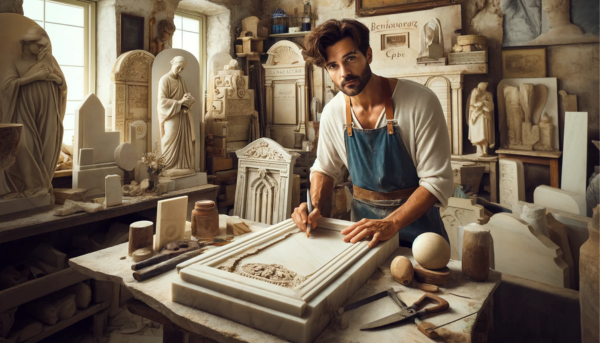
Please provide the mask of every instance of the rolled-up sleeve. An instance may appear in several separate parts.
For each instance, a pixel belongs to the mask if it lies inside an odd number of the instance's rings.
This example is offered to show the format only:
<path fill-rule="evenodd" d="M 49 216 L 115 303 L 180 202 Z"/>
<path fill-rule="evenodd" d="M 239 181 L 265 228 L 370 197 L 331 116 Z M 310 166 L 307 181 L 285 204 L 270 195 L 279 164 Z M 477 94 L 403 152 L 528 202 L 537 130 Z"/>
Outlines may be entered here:
<path fill-rule="evenodd" d="M 335 182 L 340 176 L 344 162 L 339 154 L 339 147 L 336 147 L 336 143 L 339 139 L 336 135 L 334 124 L 333 115 L 331 107 L 329 103 L 323 110 L 322 119 L 319 128 L 319 135 L 317 153 L 317 157 L 311 169 L 311 172 L 319 172 L 332 178 Z M 342 128 L 338 128 L 338 130 L 342 130 Z"/>
<path fill-rule="evenodd" d="M 424 187 L 438 199 L 442 207 L 447 206 L 448 198 L 452 196 L 454 192 L 453 179 L 453 174 L 451 166 L 451 154 L 448 128 L 441 105 L 436 95 L 430 90 L 423 101 L 424 106 L 417 112 L 414 129 L 416 170 L 420 179 L 420 185 Z"/>

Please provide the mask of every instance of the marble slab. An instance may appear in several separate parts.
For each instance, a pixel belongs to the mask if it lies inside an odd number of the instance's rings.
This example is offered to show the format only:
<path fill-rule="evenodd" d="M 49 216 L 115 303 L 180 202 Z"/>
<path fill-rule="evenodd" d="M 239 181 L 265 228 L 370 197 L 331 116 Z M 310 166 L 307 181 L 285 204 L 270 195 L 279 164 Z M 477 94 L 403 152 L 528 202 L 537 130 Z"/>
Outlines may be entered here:
<path fill-rule="evenodd" d="M 156 234 L 153 247 L 156 252 L 163 248 L 166 244 L 170 242 L 184 239 L 188 201 L 188 196 L 183 196 L 174 198 L 158 201 L 157 205 Z"/>
<path fill-rule="evenodd" d="M 386 260 L 398 246 L 398 240 L 396 236 L 372 249 L 367 248 L 368 242 L 364 241 L 354 244 L 343 243 L 340 231 L 352 223 L 323 217 L 309 239 L 295 225 L 292 220 L 287 220 L 216 251 L 208 253 L 178 265 L 180 279 L 172 282 L 172 301 L 218 315 L 295 342 L 312 342 L 333 318 L 332 316 L 338 309 L 376 269 L 377 265 Z M 257 275 L 248 273 L 249 268 L 261 267 L 266 271 L 268 266 L 278 265 L 274 274 L 264 273 Z"/>
<path fill-rule="evenodd" d="M 520 160 L 503 158 L 499 160 L 500 182 L 500 205 L 510 208 L 519 201 L 525 201 L 524 168 L 523 164 Z"/>
<path fill-rule="evenodd" d="M 534 192 L 534 203 L 545 207 L 562 210 L 571 213 L 586 216 L 587 210 L 586 205 L 585 194 L 578 194 L 545 185 L 541 185 L 536 188 Z"/>
<path fill-rule="evenodd" d="M 588 112 L 565 112 L 565 127 L 563 147 L 563 155 L 561 179 L 561 189 L 570 192 L 580 195 L 586 195 L 587 150 L 587 147 L 589 143 L 587 134 L 588 130 Z"/>
<path fill-rule="evenodd" d="M 501 272 L 544 283 L 559 287 L 570 288 L 569 268 L 563 259 L 563 255 L 561 249 L 547 237 L 535 231 L 532 226 L 508 213 L 499 213 L 491 217 L 489 222 L 483 226 L 489 229 L 493 240 L 495 270 Z"/>

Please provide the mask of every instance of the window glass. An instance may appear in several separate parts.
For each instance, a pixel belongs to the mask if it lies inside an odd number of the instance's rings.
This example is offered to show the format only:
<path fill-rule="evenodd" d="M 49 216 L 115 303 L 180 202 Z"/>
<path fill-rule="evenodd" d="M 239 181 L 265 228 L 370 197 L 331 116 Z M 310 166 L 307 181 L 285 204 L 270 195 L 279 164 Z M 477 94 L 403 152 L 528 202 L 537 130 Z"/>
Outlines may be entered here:
<path fill-rule="evenodd" d="M 71 145 L 74 132 L 74 112 L 88 92 L 87 78 L 85 74 L 89 64 L 85 59 L 86 53 L 89 47 L 85 46 L 86 12 L 87 3 L 79 5 L 69 2 L 42 0 L 24 0 L 23 5 L 24 15 L 34 20 L 45 29 L 49 36 L 52 44 L 52 54 L 60 66 L 66 80 L 68 90 L 67 95 L 67 105 L 66 112 L 63 122 L 64 131 L 63 142 Z"/>
<path fill-rule="evenodd" d="M 174 21 L 176 28 L 173 38 L 172 44 L 173 48 L 183 49 L 190 52 L 199 62 L 200 52 L 200 19 L 196 19 L 175 15 Z"/>
<path fill-rule="evenodd" d="M 84 28 L 50 23 L 47 22 L 45 29 L 49 36 L 52 44 L 52 53 L 59 65 L 84 66 Z"/>
<path fill-rule="evenodd" d="M 43 28 L 44 12 L 44 5 L 43 1 L 39 0 L 23 0 L 23 9 L 25 16 L 33 20 L 37 20 Z"/>
<path fill-rule="evenodd" d="M 83 27 L 84 23 L 84 8 L 82 7 L 48 1 L 46 3 L 45 16 L 46 23 L 47 22 L 57 23 L 64 24 Z"/>
<path fill-rule="evenodd" d="M 182 23 L 183 21 L 182 30 L 187 31 L 198 33 L 199 33 L 199 22 L 200 21 L 187 18 L 183 18 L 182 16 Z"/>
<path fill-rule="evenodd" d="M 182 34 L 183 36 L 183 40 L 182 38 L 184 49 L 192 53 L 196 58 L 199 62 L 199 52 L 200 48 L 199 43 L 199 34 L 197 33 L 193 33 L 184 31 Z"/>

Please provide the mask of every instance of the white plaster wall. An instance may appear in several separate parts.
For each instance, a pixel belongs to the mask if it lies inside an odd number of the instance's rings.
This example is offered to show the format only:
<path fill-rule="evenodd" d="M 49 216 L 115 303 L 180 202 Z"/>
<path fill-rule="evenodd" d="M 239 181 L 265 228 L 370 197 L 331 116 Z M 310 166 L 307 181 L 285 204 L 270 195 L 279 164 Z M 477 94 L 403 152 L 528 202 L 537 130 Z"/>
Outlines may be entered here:
<path fill-rule="evenodd" d="M 232 54 L 232 43 L 233 37 L 231 33 L 230 13 L 228 9 L 226 13 L 210 16 L 207 17 L 207 34 L 206 38 L 207 42 L 206 57 L 206 61 L 208 61 L 210 57 L 216 53 L 221 52 Z"/>

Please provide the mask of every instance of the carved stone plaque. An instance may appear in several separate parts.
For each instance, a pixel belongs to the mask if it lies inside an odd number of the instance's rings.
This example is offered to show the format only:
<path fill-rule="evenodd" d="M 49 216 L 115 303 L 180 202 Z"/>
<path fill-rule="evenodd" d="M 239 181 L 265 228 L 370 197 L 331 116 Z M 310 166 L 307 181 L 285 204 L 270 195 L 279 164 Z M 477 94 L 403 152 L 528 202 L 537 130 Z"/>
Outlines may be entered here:
<path fill-rule="evenodd" d="M 274 115 L 273 122 L 276 124 L 297 124 L 296 103 L 296 93 L 295 84 L 291 83 L 274 83 Z"/>

